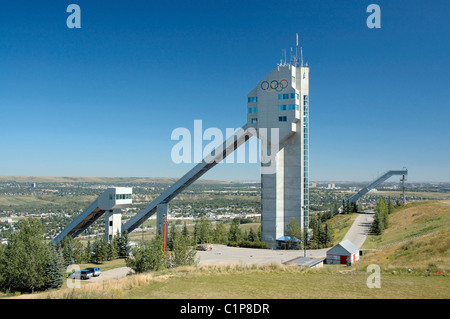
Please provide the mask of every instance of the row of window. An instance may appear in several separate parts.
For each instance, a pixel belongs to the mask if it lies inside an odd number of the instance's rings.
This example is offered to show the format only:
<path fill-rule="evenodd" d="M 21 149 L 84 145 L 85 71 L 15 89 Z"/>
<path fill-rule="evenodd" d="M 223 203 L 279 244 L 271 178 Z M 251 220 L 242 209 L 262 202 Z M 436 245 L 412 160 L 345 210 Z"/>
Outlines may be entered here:
<path fill-rule="evenodd" d="M 289 110 L 299 110 L 299 105 L 295 104 L 291 104 L 287 105 L 279 105 L 279 109 L 280 111 Z"/>
<path fill-rule="evenodd" d="M 287 121 L 287 116 L 279 116 L 279 118 L 278 118 L 280 122 L 284 122 Z M 257 124 L 258 122 L 257 118 L 252 118 L 251 121 L 252 124 Z M 305 130 L 305 134 L 304 138 L 306 145 L 307 143 L 308 134 L 307 136 L 307 130 Z"/>
<path fill-rule="evenodd" d="M 279 94 L 278 97 L 279 100 L 292 99 L 299 99 L 299 94 L 295 93 L 286 93 L 282 94 Z M 257 101 L 257 97 L 248 97 L 248 103 L 256 103 Z M 307 105 L 307 95 L 304 96 L 304 101 L 306 101 L 305 105 Z"/>
<path fill-rule="evenodd" d="M 287 105 L 279 105 L 279 109 L 280 111 L 291 110 L 299 110 L 299 105 L 297 104 L 291 104 Z M 252 107 L 248 108 L 248 113 L 257 113 L 258 111 L 257 107 Z"/>
<path fill-rule="evenodd" d="M 299 99 L 299 94 L 295 93 L 286 93 L 282 94 L 279 94 L 278 97 L 279 100 L 290 99 Z"/>
<path fill-rule="evenodd" d="M 111 200 L 115 199 L 117 200 L 132 199 L 132 194 L 117 194 L 116 193 L 115 198 L 113 194 L 110 194 L 109 199 Z"/>

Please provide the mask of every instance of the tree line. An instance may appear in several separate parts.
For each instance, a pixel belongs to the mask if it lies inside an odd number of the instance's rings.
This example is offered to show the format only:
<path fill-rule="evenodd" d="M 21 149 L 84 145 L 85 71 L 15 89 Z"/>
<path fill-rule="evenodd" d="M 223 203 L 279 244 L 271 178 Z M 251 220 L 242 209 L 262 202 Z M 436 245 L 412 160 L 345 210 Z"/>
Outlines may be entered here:
<path fill-rule="evenodd" d="M 371 227 L 371 233 L 377 235 L 382 235 L 385 229 L 389 228 L 389 220 L 388 216 L 395 211 L 395 207 L 390 197 L 387 202 L 381 197 L 380 197 L 375 208 L 375 213 L 374 220 Z"/>
<path fill-rule="evenodd" d="M 192 238 L 192 242 L 197 245 L 200 244 L 211 243 L 222 244 L 235 247 L 237 246 L 241 247 L 258 248 L 268 248 L 267 243 L 261 241 L 261 228 L 254 229 L 251 226 L 249 229 L 242 230 L 241 225 L 246 223 L 253 222 L 253 220 L 249 219 L 234 218 L 231 223 L 227 232 L 227 230 L 224 222 L 220 221 L 216 222 L 214 226 L 211 221 L 204 217 L 202 217 L 195 222 Z M 187 232 L 186 226 L 183 226 L 183 232 Z"/>
<path fill-rule="evenodd" d="M 72 264 L 93 263 L 102 263 L 107 260 L 128 257 L 129 253 L 128 234 L 122 234 L 114 237 L 114 240 L 109 243 L 103 238 L 96 240 L 92 245 L 90 241 L 85 246 L 77 239 L 67 236 L 57 245 L 47 243 L 44 238 L 44 228 L 39 219 L 29 218 L 18 221 L 16 231 L 9 235 L 7 245 L 0 245 L 0 291 L 9 292 L 32 292 L 61 287 L 65 280 L 67 267 Z"/>

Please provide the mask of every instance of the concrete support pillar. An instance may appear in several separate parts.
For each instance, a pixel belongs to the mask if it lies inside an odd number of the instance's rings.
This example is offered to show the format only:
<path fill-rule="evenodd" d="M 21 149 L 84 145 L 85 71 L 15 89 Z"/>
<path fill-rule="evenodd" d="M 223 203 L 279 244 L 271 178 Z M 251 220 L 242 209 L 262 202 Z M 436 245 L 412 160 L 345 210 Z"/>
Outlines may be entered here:
<path fill-rule="evenodd" d="M 157 206 L 157 232 L 161 234 L 163 238 L 164 247 L 164 251 L 166 249 L 168 234 L 167 214 L 168 210 L 168 204 L 166 203 L 162 203 Z"/>
<path fill-rule="evenodd" d="M 116 235 L 121 233 L 121 209 L 116 209 L 114 210 L 110 210 L 105 213 L 105 238 L 107 242 L 110 242 Z"/>

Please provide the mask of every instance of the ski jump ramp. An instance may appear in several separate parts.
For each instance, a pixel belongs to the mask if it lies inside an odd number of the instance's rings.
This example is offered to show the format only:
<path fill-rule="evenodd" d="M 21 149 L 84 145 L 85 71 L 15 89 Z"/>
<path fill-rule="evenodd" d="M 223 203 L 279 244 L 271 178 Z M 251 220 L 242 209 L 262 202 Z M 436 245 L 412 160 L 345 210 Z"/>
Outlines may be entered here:
<path fill-rule="evenodd" d="M 392 170 L 388 171 L 364 187 L 358 192 L 349 198 L 349 202 L 355 202 L 371 190 L 388 179 L 392 176 L 397 175 L 401 175 L 405 176 L 409 173 L 407 169 L 402 169 L 404 170 Z"/>

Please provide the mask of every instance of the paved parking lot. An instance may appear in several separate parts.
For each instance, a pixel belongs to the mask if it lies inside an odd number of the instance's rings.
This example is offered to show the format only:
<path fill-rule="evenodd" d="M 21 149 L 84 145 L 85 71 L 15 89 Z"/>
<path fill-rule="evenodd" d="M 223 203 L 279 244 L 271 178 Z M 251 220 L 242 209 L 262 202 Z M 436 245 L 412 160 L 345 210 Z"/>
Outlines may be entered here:
<path fill-rule="evenodd" d="M 97 282 L 101 282 L 105 280 L 117 279 L 120 278 L 124 277 L 133 270 L 130 269 L 132 268 L 126 267 L 118 267 L 120 268 L 115 268 L 110 270 L 104 271 L 102 271 L 101 275 L 97 277 L 92 277 L 87 281 L 91 283 Z"/>
<path fill-rule="evenodd" d="M 282 250 L 258 249 L 234 247 L 229 247 L 225 245 L 213 245 L 212 250 L 202 251 L 197 251 L 197 256 L 200 265 L 228 265 L 232 264 L 243 265 L 257 265 L 280 264 L 298 257 L 304 257 L 304 250 Z M 367 213 L 360 213 L 345 237 L 359 247 L 361 247 L 365 240 L 369 229 L 373 221 L 373 212 Z M 128 266 L 118 268 L 102 272 L 101 276 L 91 278 L 88 282 L 99 282 L 106 280 L 125 277 L 131 270 Z M 326 252 L 332 247 L 323 249 L 313 250 L 306 250 L 306 256 L 314 258 L 326 258 Z"/>
<path fill-rule="evenodd" d="M 229 247 L 225 245 L 213 245 L 213 249 L 206 251 L 198 251 L 197 255 L 199 259 L 199 264 L 202 265 L 212 264 L 219 265 L 235 264 L 242 265 L 266 265 L 274 263 L 277 264 L 293 259 L 297 257 L 304 256 L 304 250 L 280 250 L 258 249 L 233 247 Z M 329 248 L 328 249 L 308 250 L 306 252 L 307 257 L 322 258 L 326 258 L 326 252 Z"/>

